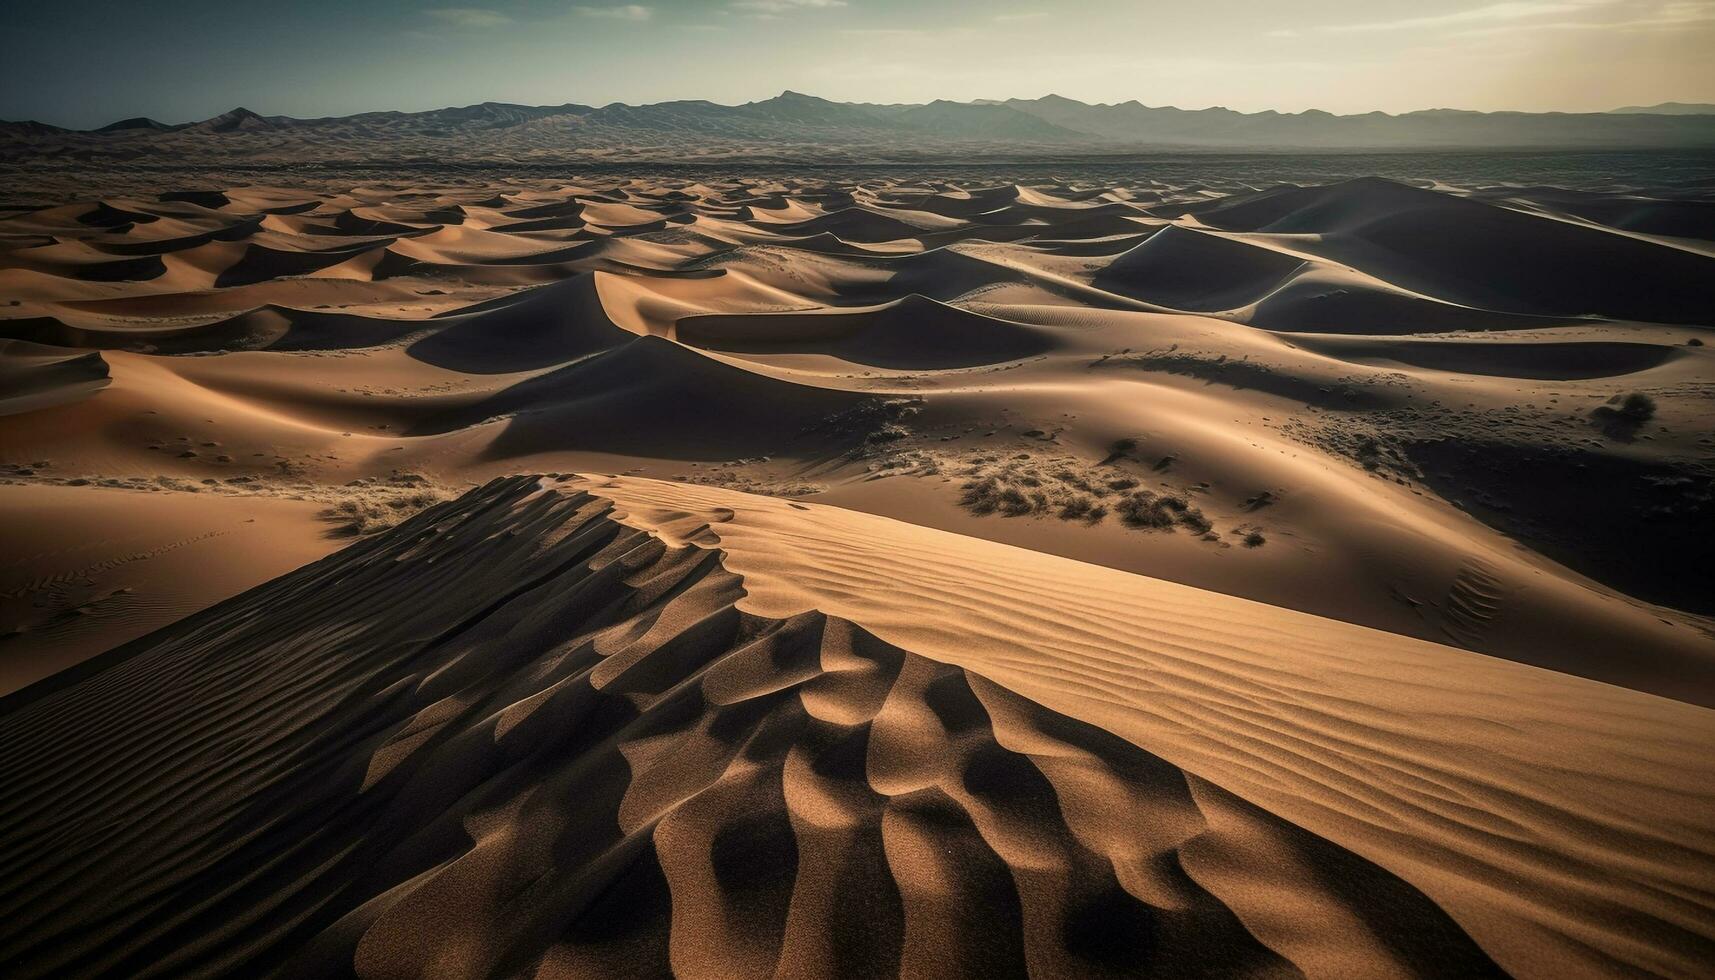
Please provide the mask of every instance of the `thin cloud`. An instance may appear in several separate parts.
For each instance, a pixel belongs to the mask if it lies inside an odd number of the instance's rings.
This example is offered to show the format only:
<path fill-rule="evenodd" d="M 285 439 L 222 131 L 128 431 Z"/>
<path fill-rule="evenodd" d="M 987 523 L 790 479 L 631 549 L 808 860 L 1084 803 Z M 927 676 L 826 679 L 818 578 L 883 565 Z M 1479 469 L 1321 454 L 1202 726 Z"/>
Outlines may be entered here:
<path fill-rule="evenodd" d="M 581 15 L 592 17 L 633 22 L 649 21 L 654 13 L 651 7 L 635 4 L 617 6 L 605 7 L 594 7 L 584 6 L 576 8 Z"/>
<path fill-rule="evenodd" d="M 1334 34 L 1429 30 L 1470 25 L 1499 24 L 1589 11 L 1593 9 L 1614 5 L 1619 0 L 1509 0 L 1509 1 L 1435 15 L 1404 18 L 1388 21 L 1324 24 L 1306 28 L 1272 31 L 1270 37 L 1294 37 L 1309 34 Z"/>
<path fill-rule="evenodd" d="M 1455 37 L 1482 37 L 1506 34 L 1524 30 L 1569 32 L 1594 31 L 1633 33 L 1669 30 L 1691 30 L 1715 23 L 1715 5 L 1701 0 L 1693 2 L 1674 2 L 1627 10 L 1621 19 L 1599 20 L 1567 20 L 1491 26 L 1461 31 Z"/>
<path fill-rule="evenodd" d="M 1025 12 L 1004 13 L 994 16 L 993 21 L 1000 23 L 1018 23 L 1045 20 L 1052 15 L 1046 11 L 1029 11 Z"/>
<path fill-rule="evenodd" d="M 473 29 L 495 28 L 512 23 L 512 19 L 504 13 L 490 9 L 457 7 L 430 9 L 425 12 L 430 18 L 455 27 Z"/>
<path fill-rule="evenodd" d="M 839 8 L 847 6 L 846 0 L 734 0 L 728 5 L 735 10 L 761 16 L 778 16 L 783 14 L 806 10 Z"/>
<path fill-rule="evenodd" d="M 838 32 L 844 35 L 862 37 L 889 38 L 924 38 L 934 36 L 934 32 L 922 29 L 908 28 L 881 28 L 843 28 Z"/>

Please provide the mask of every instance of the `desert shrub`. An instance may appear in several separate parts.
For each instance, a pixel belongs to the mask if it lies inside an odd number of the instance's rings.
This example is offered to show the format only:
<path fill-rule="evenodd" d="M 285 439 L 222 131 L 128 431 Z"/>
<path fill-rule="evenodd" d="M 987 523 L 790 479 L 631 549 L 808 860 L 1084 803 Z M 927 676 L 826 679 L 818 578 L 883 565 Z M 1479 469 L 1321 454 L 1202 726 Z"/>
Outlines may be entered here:
<path fill-rule="evenodd" d="M 1179 524 L 1198 534 L 1208 534 L 1212 529 L 1212 524 L 1200 510 L 1194 507 L 1186 507 L 1179 512 L 1176 518 Z"/>
<path fill-rule="evenodd" d="M 986 515 L 995 512 L 999 506 L 999 496 L 1001 489 L 999 482 L 993 476 L 965 483 L 960 503 L 977 515 Z"/>
<path fill-rule="evenodd" d="M 1092 501 L 1087 495 L 1079 493 L 1067 498 L 1062 504 L 1059 514 L 1060 518 L 1069 520 L 1085 518 L 1091 509 Z"/>
<path fill-rule="evenodd" d="M 1138 491 L 1120 498 L 1114 508 L 1125 524 L 1131 527 L 1145 529 L 1167 529 L 1173 527 L 1175 516 L 1172 510 L 1163 504 L 1162 499 L 1148 491 Z"/>
<path fill-rule="evenodd" d="M 425 487 L 403 491 L 390 491 L 384 488 L 364 486 L 323 510 L 319 516 L 336 526 L 336 533 L 354 536 L 371 534 L 396 526 L 417 513 L 451 498 L 454 494 L 442 488 Z"/>
<path fill-rule="evenodd" d="M 1651 396 L 1637 391 L 1622 395 L 1616 395 L 1609 399 L 1607 404 L 1598 407 L 1591 412 L 1591 423 L 1603 431 L 1608 437 L 1623 441 L 1630 441 L 1641 426 L 1655 416 L 1657 405 Z"/>
<path fill-rule="evenodd" d="M 1254 548 L 1262 546 L 1266 541 L 1265 536 L 1257 531 L 1251 531 L 1244 536 L 1243 541 L 1244 546 L 1248 548 Z"/>
<path fill-rule="evenodd" d="M 1654 417 L 1657 405 L 1654 399 L 1646 394 L 1635 392 L 1627 394 L 1621 399 L 1617 414 L 1629 421 L 1640 424 L 1649 420 Z"/>
<path fill-rule="evenodd" d="M 999 493 L 997 500 L 1001 512 L 1009 516 L 1022 516 L 1030 513 L 1035 509 L 1033 501 L 1017 488 L 1005 487 Z"/>
<path fill-rule="evenodd" d="M 1191 505 L 1187 498 L 1173 494 L 1158 494 L 1145 490 L 1139 490 L 1121 497 L 1114 509 L 1129 527 L 1150 530 L 1165 530 L 1180 525 L 1200 534 L 1209 532 L 1213 525 L 1199 509 Z"/>

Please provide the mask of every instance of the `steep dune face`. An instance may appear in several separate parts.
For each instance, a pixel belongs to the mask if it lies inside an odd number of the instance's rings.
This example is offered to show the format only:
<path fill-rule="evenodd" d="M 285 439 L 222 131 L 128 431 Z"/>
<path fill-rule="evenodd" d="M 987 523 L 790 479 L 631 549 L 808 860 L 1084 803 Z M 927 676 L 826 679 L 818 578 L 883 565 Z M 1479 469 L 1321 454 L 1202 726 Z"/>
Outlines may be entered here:
<path fill-rule="evenodd" d="M 0 953 L 19 977 L 110 970 L 148 977 L 197 970 L 476 976 L 499 972 L 766 975 L 777 971 L 1071 975 L 1494 972 L 1494 963 L 1432 901 L 1397 877 L 1093 725 L 1050 711 L 977 674 L 891 646 L 851 623 L 813 611 L 778 620 L 739 611 L 748 587 L 699 546 L 673 545 L 615 521 L 601 498 L 512 478 L 0 704 L 0 766 L 19 795 L 0 823 L 9 867 Z M 159 815 L 110 828 L 106 809 L 117 799 Z M 44 744 L 96 717 L 102 733 L 44 753 Z M 34 864 L 49 836 L 72 863 Z M 1285 907 L 1317 910 L 1307 923 L 1282 914 Z"/>
<path fill-rule="evenodd" d="M 0 401 L 0 415 L 16 414 L 38 410 L 89 396 L 109 384 L 108 367 L 98 352 L 79 352 L 14 340 L 0 342 Z"/>
<path fill-rule="evenodd" d="M 1198 219 L 1222 230 L 1316 237 L 1306 248 L 1372 272 L 1392 283 L 1458 303 L 1538 315 L 1590 315 L 1661 322 L 1708 323 L 1715 307 L 1715 258 L 1590 227 L 1372 178 L 1324 188 L 1291 188 L 1244 201 L 1195 209 Z"/>
<path fill-rule="evenodd" d="M 676 338 L 686 343 L 727 352 L 768 354 L 797 352 L 823 354 L 855 364 L 905 369 L 970 367 L 1017 360 L 1045 353 L 1056 346 L 1051 336 L 1041 329 L 983 316 L 915 295 L 881 307 L 839 312 L 790 313 L 729 316 L 709 315 L 688 317 L 677 322 Z"/>
<path fill-rule="evenodd" d="M 812 437 L 821 424 L 867 402 L 863 396 L 765 376 L 712 358 L 659 337 L 645 336 L 524 380 L 475 403 L 429 418 L 408 433 L 414 435 L 444 434 L 502 420 L 505 426 L 486 451 L 497 458 L 523 457 L 552 451 L 572 441 L 585 451 L 715 461 L 788 450 Z M 839 442 L 811 440 L 819 451 L 839 451 Z"/>
<path fill-rule="evenodd" d="M 433 365 L 492 373 L 506 373 L 545 367 L 606 350 L 630 339 L 632 335 L 611 322 L 596 291 L 593 274 L 586 274 L 519 297 L 505 297 L 461 311 L 430 335 L 409 346 L 411 355 Z"/>
<path fill-rule="evenodd" d="M 1163 306 L 1190 311 L 1217 311 L 1249 305 L 1279 286 L 1304 265 L 1302 259 L 1205 232 L 1169 225 L 1106 264 L 1095 277 L 1095 285 L 1126 295 L 1135 296 Z"/>

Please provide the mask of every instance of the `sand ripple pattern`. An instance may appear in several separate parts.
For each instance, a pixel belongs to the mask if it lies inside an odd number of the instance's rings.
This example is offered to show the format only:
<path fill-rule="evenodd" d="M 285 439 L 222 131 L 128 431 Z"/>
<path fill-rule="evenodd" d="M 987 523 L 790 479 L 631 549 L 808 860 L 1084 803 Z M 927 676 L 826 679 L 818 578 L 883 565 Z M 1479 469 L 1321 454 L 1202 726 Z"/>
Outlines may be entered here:
<path fill-rule="evenodd" d="M 814 611 L 778 620 L 739 611 L 744 588 L 716 553 L 618 524 L 604 499 L 510 477 L 0 703 L 0 960 L 9 976 L 131 975 L 614 976 L 1398 975 L 1491 973 L 1495 966 L 1431 901 L 1395 876 L 1094 726 L 1051 711 L 966 670 L 911 654 L 846 621 Z"/>

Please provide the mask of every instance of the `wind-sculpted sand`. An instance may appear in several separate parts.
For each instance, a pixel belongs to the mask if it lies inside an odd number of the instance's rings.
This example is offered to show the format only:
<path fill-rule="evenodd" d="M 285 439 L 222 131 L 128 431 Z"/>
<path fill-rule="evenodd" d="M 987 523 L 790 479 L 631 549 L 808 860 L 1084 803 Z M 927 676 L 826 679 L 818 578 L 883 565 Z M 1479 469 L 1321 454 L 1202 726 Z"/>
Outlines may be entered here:
<path fill-rule="evenodd" d="M 720 490 L 638 481 L 505 479 L 0 703 L 0 768 L 15 793 L 0 822 L 6 857 L 4 959 L 18 975 L 237 973 L 404 975 L 755 975 L 1444 974 L 1641 971 L 1691 975 L 1713 950 L 1708 742 L 1715 717 L 1700 708 L 1137 576 L 881 519 Z"/>
<path fill-rule="evenodd" d="M 1371 178 L 1324 186 L 716 177 L 194 187 L 0 210 L 0 695 L 0 961 L 8 975 L 819 975 L 1700 974 L 1715 955 L 1715 625 L 1709 543 L 1715 500 L 1715 232 L 1708 189 L 1412 185 Z"/>

